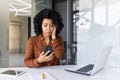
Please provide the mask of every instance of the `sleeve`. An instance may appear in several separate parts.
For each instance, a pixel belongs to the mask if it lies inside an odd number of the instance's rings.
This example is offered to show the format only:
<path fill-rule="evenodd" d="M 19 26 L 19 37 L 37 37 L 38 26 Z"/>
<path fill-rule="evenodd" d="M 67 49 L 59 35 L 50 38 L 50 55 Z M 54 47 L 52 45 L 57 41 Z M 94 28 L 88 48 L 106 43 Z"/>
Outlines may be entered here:
<path fill-rule="evenodd" d="M 25 55 L 24 59 L 24 63 L 26 66 L 31 68 L 32 67 L 37 67 L 41 65 L 37 63 L 37 59 L 34 58 L 34 49 L 33 42 L 32 38 L 29 38 L 28 42 L 27 42 Z"/>
<path fill-rule="evenodd" d="M 56 37 L 56 38 L 52 40 L 52 44 L 55 54 L 55 55 L 58 59 L 62 58 L 62 57 L 64 53 L 64 47 L 63 40 L 61 36 L 60 36 Z"/>

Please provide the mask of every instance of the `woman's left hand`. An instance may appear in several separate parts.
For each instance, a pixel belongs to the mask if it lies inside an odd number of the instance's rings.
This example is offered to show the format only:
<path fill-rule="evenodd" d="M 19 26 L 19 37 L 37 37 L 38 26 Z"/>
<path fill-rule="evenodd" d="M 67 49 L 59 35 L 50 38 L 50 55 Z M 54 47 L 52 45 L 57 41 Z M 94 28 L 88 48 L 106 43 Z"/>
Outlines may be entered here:
<path fill-rule="evenodd" d="M 56 26 L 54 24 L 54 28 L 52 34 L 52 39 L 55 39 L 56 37 Z"/>

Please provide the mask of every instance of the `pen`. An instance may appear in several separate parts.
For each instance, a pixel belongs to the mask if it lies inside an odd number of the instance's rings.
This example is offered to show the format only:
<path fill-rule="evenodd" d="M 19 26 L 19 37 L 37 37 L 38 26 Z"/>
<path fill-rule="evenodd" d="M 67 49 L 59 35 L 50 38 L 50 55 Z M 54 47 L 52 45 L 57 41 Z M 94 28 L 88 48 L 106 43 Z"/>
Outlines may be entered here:
<path fill-rule="evenodd" d="M 45 76 L 44 77 L 44 73 L 42 73 L 41 78 L 43 80 L 44 80 Z"/>

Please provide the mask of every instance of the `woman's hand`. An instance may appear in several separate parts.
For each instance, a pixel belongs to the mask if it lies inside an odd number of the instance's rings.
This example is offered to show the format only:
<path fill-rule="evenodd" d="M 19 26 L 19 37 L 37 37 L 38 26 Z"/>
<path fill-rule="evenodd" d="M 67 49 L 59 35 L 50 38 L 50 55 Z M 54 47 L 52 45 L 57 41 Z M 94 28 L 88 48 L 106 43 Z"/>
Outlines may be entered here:
<path fill-rule="evenodd" d="M 38 62 L 39 63 L 51 61 L 54 57 L 54 52 L 53 52 L 48 56 L 46 55 L 50 52 L 48 50 L 46 53 L 42 52 L 39 56 L 37 60 Z"/>
<path fill-rule="evenodd" d="M 54 28 L 52 34 L 52 39 L 55 39 L 56 37 L 56 29 L 57 29 L 55 25 L 54 24 Z"/>

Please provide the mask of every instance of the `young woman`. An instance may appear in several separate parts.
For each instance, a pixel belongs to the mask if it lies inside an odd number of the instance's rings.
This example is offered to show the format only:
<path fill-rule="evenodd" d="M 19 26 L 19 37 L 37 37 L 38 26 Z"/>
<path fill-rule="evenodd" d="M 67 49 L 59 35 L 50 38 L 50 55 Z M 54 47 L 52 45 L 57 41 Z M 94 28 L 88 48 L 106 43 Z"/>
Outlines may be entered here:
<path fill-rule="evenodd" d="M 62 20 L 61 16 L 58 12 L 51 9 L 46 9 L 46 8 L 42 10 L 37 14 L 35 15 L 34 20 L 34 31 L 36 34 L 36 36 L 30 37 L 27 43 L 25 55 L 24 62 L 27 67 L 37 67 L 46 66 L 59 65 L 59 59 L 62 58 L 63 54 L 64 54 L 64 50 L 63 41 L 62 37 L 58 35 L 64 26 L 62 22 Z M 48 53 L 52 52 L 51 53 L 51 54 Z M 45 49 L 47 50 L 46 52 Z M 49 48 L 47 49 L 45 48 Z"/>

